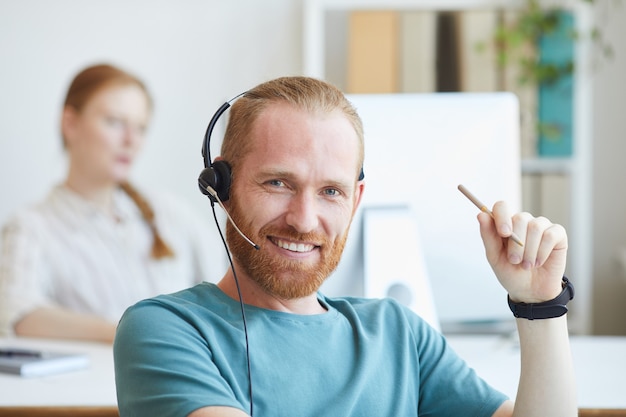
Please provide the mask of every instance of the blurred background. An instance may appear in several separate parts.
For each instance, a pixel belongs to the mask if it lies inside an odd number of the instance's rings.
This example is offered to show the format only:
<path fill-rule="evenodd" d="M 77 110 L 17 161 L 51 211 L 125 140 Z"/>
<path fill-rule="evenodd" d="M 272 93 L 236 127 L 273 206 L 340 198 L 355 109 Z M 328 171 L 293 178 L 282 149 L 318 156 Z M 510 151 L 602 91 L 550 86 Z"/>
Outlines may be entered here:
<path fill-rule="evenodd" d="M 324 77 L 349 93 L 464 91 L 513 91 L 519 96 L 522 110 L 523 208 L 563 223 L 570 231 L 570 273 L 579 290 L 574 308 L 578 310 L 577 333 L 626 335 L 626 191 L 623 185 L 626 169 L 626 5 L 619 0 L 545 2 L 484 0 L 321 1 L 309 0 L 0 0 L 0 224 L 19 207 L 41 200 L 52 185 L 61 180 L 65 164 L 59 129 L 62 100 L 72 76 L 86 65 L 107 61 L 135 73 L 144 80 L 154 96 L 155 108 L 146 146 L 134 173 L 135 181 L 148 187 L 163 188 L 189 201 L 209 217 L 209 201 L 197 191 L 197 177 L 202 168 L 201 145 L 209 118 L 222 103 L 262 81 L 279 76 L 302 74 Z M 563 68 L 550 82 L 524 75 L 524 59 L 536 73 L 555 62 Z M 524 31 L 520 23 L 548 29 L 539 36 Z M 216 129 L 212 149 L 217 155 L 222 125 Z M 222 250 L 216 237 L 214 251 Z"/>

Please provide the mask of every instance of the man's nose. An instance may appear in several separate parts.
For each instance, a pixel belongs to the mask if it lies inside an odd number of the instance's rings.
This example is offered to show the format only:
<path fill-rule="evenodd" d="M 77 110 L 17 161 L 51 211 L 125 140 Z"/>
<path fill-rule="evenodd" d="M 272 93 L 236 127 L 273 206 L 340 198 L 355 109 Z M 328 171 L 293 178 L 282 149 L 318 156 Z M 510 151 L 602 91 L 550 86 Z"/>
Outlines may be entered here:
<path fill-rule="evenodd" d="M 315 198 L 316 197 L 308 193 L 302 192 L 294 195 L 291 200 L 288 208 L 288 212 L 286 218 L 286 222 L 292 227 L 300 233 L 307 233 L 315 230 L 319 224 L 319 216 L 317 203 Z"/>

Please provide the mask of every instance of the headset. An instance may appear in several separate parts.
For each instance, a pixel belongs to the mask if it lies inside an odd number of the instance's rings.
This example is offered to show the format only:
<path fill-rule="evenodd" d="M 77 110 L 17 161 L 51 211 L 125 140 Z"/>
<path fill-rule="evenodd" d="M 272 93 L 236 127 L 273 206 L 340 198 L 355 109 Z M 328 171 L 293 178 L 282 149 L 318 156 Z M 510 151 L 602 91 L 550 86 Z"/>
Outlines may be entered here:
<path fill-rule="evenodd" d="M 246 94 L 245 91 L 220 106 L 212 117 L 208 125 L 204 138 L 202 149 L 202 154 L 204 162 L 204 168 L 200 174 L 198 179 L 198 183 L 200 190 L 203 194 L 208 196 L 211 201 L 212 205 L 216 202 L 220 203 L 229 199 L 229 195 L 231 182 L 231 169 L 228 162 L 221 160 L 212 162 L 210 147 L 210 139 L 216 124 L 220 117 L 231 105 L 236 99 Z"/>
<path fill-rule="evenodd" d="M 259 251 L 260 247 L 251 240 L 241 231 L 233 220 L 224 206 L 222 202 L 229 199 L 231 180 L 231 168 L 227 161 L 221 160 L 211 162 L 210 143 L 210 138 L 213 130 L 219 118 L 230 106 L 232 102 L 246 93 L 244 92 L 226 102 L 218 109 L 209 122 L 203 143 L 202 152 L 205 168 L 201 172 L 198 179 L 199 190 L 210 199 L 212 208 L 214 208 L 214 203 L 218 203 L 235 229 L 250 245 Z M 225 251 L 229 252 L 227 246 Z"/>

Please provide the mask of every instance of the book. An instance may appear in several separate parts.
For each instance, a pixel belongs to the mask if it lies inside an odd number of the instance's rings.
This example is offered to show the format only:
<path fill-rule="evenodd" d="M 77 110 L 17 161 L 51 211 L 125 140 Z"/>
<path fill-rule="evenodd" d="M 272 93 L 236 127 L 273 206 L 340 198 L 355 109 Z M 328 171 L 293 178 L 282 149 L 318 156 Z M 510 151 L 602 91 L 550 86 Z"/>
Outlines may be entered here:
<path fill-rule="evenodd" d="M 18 375 L 25 377 L 31 377 L 44 376 L 67 372 L 87 368 L 90 362 L 87 354 L 77 353 L 43 351 L 19 348 L 3 347 L 0 350 L 0 372 Z"/>
<path fill-rule="evenodd" d="M 479 51 L 477 45 L 488 40 L 497 29 L 497 12 L 488 10 L 477 10 L 460 13 L 458 19 L 459 50 L 461 91 L 472 92 L 489 92 L 498 90 L 498 82 L 496 49 L 487 47 Z"/>
<path fill-rule="evenodd" d="M 349 13 L 347 79 L 347 89 L 349 93 L 394 93 L 398 91 L 399 84 L 398 75 L 398 64 L 399 60 L 398 41 L 399 34 L 398 23 L 398 14 L 393 11 L 371 11 L 354 11 Z"/>
<path fill-rule="evenodd" d="M 408 11 L 401 13 L 400 32 L 400 80 L 401 92 L 429 93 L 436 91 L 436 11 Z"/>

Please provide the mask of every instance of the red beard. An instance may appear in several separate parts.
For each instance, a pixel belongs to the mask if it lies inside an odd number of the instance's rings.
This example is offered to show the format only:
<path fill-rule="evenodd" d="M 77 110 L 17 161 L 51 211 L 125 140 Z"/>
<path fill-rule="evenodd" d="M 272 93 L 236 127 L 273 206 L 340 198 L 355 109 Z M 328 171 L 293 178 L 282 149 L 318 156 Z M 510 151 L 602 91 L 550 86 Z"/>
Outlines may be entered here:
<path fill-rule="evenodd" d="M 261 247 L 257 251 L 240 235 L 228 221 L 226 238 L 233 257 L 251 279 L 255 282 L 266 292 L 282 299 L 296 299 L 311 295 L 318 290 L 327 277 L 334 271 L 339 262 L 346 243 L 349 228 L 333 242 L 324 235 L 317 233 L 300 234 L 292 228 L 285 229 L 272 226 L 266 226 L 260 229 L 257 235 L 253 233 L 251 225 L 244 219 L 243 212 L 233 198 L 230 214 L 234 221 L 245 235 Z M 277 236 L 294 241 L 315 242 L 319 245 L 316 249 L 320 252 L 319 261 L 313 264 L 304 260 L 281 258 L 264 250 L 264 245 L 273 245 L 266 236 Z"/>

